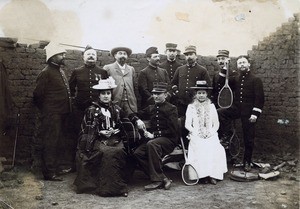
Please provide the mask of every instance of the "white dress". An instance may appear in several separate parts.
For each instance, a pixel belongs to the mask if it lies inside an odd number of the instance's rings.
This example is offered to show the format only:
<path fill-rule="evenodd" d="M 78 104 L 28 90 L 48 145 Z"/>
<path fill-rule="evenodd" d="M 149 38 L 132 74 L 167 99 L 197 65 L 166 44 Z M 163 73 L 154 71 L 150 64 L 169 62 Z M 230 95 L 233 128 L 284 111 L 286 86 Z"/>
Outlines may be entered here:
<path fill-rule="evenodd" d="M 219 180 L 223 180 L 223 174 L 227 172 L 227 167 L 226 154 L 223 146 L 220 144 L 217 131 L 219 127 L 219 123 L 218 116 L 215 106 L 208 100 L 201 102 L 196 100 L 191 104 L 189 104 L 187 108 L 186 115 L 185 127 L 189 132 L 189 136 L 190 140 L 188 148 L 188 161 L 196 170 L 198 174 L 198 178 L 211 177 Z"/>

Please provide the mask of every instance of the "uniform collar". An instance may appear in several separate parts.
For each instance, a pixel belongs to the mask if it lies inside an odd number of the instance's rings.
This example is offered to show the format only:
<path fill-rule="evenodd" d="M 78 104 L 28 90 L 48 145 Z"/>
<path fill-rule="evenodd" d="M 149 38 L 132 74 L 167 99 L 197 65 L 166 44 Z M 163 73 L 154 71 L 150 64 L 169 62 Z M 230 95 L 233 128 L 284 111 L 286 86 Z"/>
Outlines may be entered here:
<path fill-rule="evenodd" d="M 196 63 L 195 61 L 192 65 L 187 64 L 189 63 L 186 64 L 188 68 L 189 67 L 193 67 L 197 64 Z"/>
<path fill-rule="evenodd" d="M 166 103 L 166 99 L 164 102 L 160 103 L 155 103 L 155 106 L 158 107 L 159 107 L 165 104 Z"/>
<path fill-rule="evenodd" d="M 170 63 L 174 63 L 176 60 L 177 59 L 171 60 L 167 59 L 168 62 Z"/>
<path fill-rule="evenodd" d="M 158 66 L 154 66 L 149 62 L 148 66 L 152 69 L 158 69 Z"/>

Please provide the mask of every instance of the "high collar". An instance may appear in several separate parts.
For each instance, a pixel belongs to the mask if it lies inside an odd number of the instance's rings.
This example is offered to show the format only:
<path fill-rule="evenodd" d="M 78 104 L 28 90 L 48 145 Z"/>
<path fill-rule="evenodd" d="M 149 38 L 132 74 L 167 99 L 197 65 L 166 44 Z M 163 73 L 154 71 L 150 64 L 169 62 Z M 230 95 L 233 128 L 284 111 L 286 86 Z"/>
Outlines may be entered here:
<path fill-rule="evenodd" d="M 149 62 L 148 66 L 152 69 L 157 69 L 158 67 L 159 66 L 154 66 Z"/>
<path fill-rule="evenodd" d="M 90 65 L 84 64 L 86 68 L 95 68 L 96 64 Z"/>
<path fill-rule="evenodd" d="M 159 103 L 155 103 L 155 106 L 159 107 L 164 105 L 166 102 L 166 100 L 162 101 L 164 102 Z"/>
<path fill-rule="evenodd" d="M 110 109 L 112 105 L 112 102 L 106 103 L 101 102 L 98 98 L 98 101 L 96 102 L 92 102 L 93 104 L 99 107 L 102 107 L 106 109 Z"/>
<path fill-rule="evenodd" d="M 176 60 L 177 59 L 171 60 L 167 59 L 168 62 L 170 63 L 174 63 Z"/>
<path fill-rule="evenodd" d="M 240 71 L 240 76 L 246 76 L 250 74 L 250 69 L 246 71 Z"/>
<path fill-rule="evenodd" d="M 186 64 L 188 68 L 189 67 L 194 67 L 196 64 L 196 62 L 192 63 L 194 64 L 189 65 L 188 63 Z"/>

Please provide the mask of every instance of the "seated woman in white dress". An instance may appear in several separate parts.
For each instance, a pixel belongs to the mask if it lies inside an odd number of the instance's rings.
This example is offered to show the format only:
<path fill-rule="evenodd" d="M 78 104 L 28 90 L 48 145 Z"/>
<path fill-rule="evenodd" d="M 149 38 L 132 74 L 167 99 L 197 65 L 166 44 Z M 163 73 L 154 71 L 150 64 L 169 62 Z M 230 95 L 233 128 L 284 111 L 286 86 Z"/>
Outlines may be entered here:
<path fill-rule="evenodd" d="M 218 131 L 219 125 L 218 115 L 215 106 L 211 102 L 208 96 L 208 91 L 213 88 L 207 85 L 206 81 L 197 81 L 196 86 L 190 88 L 195 90 L 194 97 L 192 103 L 188 105 L 186 115 L 185 128 L 189 131 L 188 140 L 189 138 L 188 155 L 188 160 L 190 164 L 194 167 L 197 172 L 199 179 L 208 178 L 211 184 L 216 184 L 218 180 L 223 180 L 223 176 L 227 171 L 226 155 L 223 146 L 220 144 L 217 131 Z"/>

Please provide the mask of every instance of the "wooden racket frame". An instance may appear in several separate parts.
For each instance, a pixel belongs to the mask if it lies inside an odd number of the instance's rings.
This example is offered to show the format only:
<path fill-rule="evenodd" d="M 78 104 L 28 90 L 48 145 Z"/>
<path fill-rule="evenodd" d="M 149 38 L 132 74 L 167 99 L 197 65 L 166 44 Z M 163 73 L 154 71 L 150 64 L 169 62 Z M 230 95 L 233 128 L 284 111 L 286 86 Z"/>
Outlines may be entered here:
<path fill-rule="evenodd" d="M 225 82 L 224 86 L 223 86 L 218 95 L 218 104 L 220 108 L 227 108 L 231 107 L 231 106 L 233 102 L 233 93 L 229 85 L 229 61 L 226 61 L 225 64 L 226 69 Z M 225 106 L 220 105 L 220 96 L 224 89 L 229 89 L 230 93 L 230 104 Z"/>
<path fill-rule="evenodd" d="M 184 142 L 181 136 L 180 138 L 182 147 L 185 161 L 184 167 L 183 165 L 181 172 L 182 179 L 185 184 L 189 186 L 195 185 L 197 184 L 199 180 L 198 175 L 195 169 L 192 165 L 188 164 L 187 163 L 187 150 L 185 148 Z M 186 182 L 184 178 L 183 177 L 183 171 L 186 165 L 188 165 L 192 167 L 195 171 L 197 175 L 197 180 L 195 182 L 191 183 Z"/>

